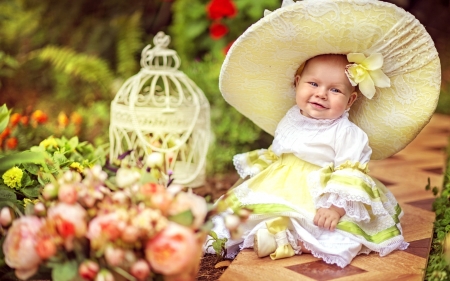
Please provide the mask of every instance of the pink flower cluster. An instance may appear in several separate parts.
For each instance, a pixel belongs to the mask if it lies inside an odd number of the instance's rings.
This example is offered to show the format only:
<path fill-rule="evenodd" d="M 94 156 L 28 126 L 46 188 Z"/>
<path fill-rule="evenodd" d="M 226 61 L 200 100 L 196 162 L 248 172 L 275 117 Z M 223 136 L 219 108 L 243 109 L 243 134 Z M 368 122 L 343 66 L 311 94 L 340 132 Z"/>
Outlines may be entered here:
<path fill-rule="evenodd" d="M 35 205 L 34 215 L 23 216 L 13 221 L 7 232 L 3 248 L 6 263 L 14 269 L 18 278 L 27 279 L 37 272 L 39 266 L 45 266 L 50 258 L 53 264 L 60 259 L 81 255 L 87 258 L 78 265 L 78 275 L 85 280 L 114 280 L 114 275 L 121 272 L 126 272 L 125 279 L 146 280 L 157 274 L 164 275 L 167 280 L 192 280 L 198 267 L 205 235 L 199 229 L 205 224 L 208 208 L 204 199 L 177 186 L 165 187 L 157 178 L 141 184 L 143 169 L 120 168 L 115 179 L 110 180 L 101 167 L 97 166 L 86 170 L 83 176 L 75 172 L 67 172 L 54 183 L 48 184 L 43 188 L 41 201 Z"/>

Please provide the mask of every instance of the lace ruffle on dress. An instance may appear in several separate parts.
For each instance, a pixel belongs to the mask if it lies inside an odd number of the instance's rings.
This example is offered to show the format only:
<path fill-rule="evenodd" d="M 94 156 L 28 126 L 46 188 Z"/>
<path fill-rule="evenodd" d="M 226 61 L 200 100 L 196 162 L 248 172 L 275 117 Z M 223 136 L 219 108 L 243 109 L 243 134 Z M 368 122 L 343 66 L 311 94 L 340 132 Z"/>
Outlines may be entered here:
<path fill-rule="evenodd" d="M 242 239 L 228 241 L 226 246 L 229 258 L 235 256 L 240 249 L 253 247 L 254 236 L 258 229 L 266 227 L 265 221 L 281 216 L 290 218 L 289 235 L 292 241 L 302 241 L 312 254 L 328 263 L 333 263 L 343 267 L 349 264 L 356 255 L 376 251 L 383 256 L 397 249 L 406 249 L 408 245 L 404 240 L 399 220 L 403 213 L 391 192 L 378 181 L 367 175 L 371 151 L 366 134 L 349 120 L 347 112 L 335 120 L 318 120 L 304 117 L 297 106 L 293 106 L 278 125 L 272 147 L 237 155 L 232 159 L 240 177 L 252 177 L 229 192 L 224 199 L 231 213 L 234 208 L 245 206 L 254 212 L 245 224 Z M 314 225 L 313 220 L 317 209 L 322 207 L 329 208 L 332 204 L 345 209 L 346 214 L 341 218 L 335 231 L 327 231 Z M 216 217 L 214 231 L 220 236 L 230 238 L 220 218 Z"/>

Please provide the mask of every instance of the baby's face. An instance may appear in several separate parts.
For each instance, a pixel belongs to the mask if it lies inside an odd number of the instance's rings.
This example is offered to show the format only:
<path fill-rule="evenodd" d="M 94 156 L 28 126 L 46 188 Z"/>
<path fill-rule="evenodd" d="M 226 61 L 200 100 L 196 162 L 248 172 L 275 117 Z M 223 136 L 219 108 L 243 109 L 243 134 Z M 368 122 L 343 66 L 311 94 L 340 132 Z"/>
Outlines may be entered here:
<path fill-rule="evenodd" d="M 354 88 L 350 83 L 345 73 L 345 67 L 348 63 L 344 56 L 332 55 L 325 55 L 312 58 L 307 63 L 301 75 L 296 76 L 296 102 L 303 115 L 310 118 L 319 119 L 335 119 L 341 116 L 353 103 L 356 100 L 357 94 Z"/>

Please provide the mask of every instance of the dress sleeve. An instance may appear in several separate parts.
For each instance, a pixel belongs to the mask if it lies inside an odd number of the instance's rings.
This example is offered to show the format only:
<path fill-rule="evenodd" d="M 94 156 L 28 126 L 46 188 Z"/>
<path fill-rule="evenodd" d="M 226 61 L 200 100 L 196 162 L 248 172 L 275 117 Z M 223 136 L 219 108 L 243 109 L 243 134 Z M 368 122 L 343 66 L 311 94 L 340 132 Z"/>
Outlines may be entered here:
<path fill-rule="evenodd" d="M 328 208 L 333 205 L 344 209 L 348 217 L 355 221 L 369 222 L 374 215 L 387 215 L 388 213 L 383 203 L 386 199 L 384 193 L 379 191 L 376 183 L 368 174 L 368 164 L 371 154 L 371 149 L 368 144 L 368 137 L 362 130 L 356 127 L 351 127 L 343 130 L 336 138 L 335 152 L 336 152 L 335 162 L 317 171 L 311 173 L 308 178 L 308 183 L 316 208 Z"/>
<path fill-rule="evenodd" d="M 365 164 L 369 162 L 372 152 L 372 150 L 369 145 L 369 140 L 367 134 L 355 125 L 353 125 L 342 130 L 337 134 L 334 145 L 335 149 L 335 155 L 334 166 L 338 167 L 348 162 Z"/>
<path fill-rule="evenodd" d="M 278 159 L 278 156 L 274 154 L 270 146 L 269 149 L 260 149 L 249 152 L 238 154 L 233 157 L 233 163 L 240 177 L 244 178 L 248 176 L 252 177 L 264 170 L 267 167 Z"/>

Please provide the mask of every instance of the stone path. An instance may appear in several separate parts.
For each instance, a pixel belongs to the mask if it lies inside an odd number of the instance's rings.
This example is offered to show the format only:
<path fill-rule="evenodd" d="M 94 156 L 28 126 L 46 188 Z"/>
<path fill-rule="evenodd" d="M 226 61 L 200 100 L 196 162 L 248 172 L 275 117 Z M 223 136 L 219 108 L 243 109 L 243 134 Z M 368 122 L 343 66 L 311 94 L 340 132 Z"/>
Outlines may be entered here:
<path fill-rule="evenodd" d="M 377 161 L 372 161 L 370 167 L 370 175 L 380 180 L 392 191 L 403 209 L 405 214 L 401 220 L 405 238 L 410 244 L 409 248 L 405 251 L 396 251 L 383 258 L 374 253 L 367 255 L 357 256 L 350 265 L 343 269 L 333 265 L 328 265 L 310 255 L 306 254 L 285 259 L 273 261 L 268 257 L 259 259 L 251 249 L 242 251 L 223 274 L 220 279 L 221 281 L 294 280 L 304 280 L 321 281 L 334 280 L 339 281 L 362 280 L 366 281 L 377 280 L 403 280 L 408 281 L 423 280 L 431 243 L 433 222 L 435 217 L 431 207 L 434 197 L 431 191 L 425 191 L 428 177 L 432 186 L 442 187 L 443 175 L 445 160 L 445 151 L 450 133 L 450 116 L 436 114 L 413 142 L 408 145 L 405 149 L 388 159 Z"/>

